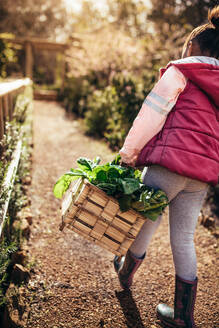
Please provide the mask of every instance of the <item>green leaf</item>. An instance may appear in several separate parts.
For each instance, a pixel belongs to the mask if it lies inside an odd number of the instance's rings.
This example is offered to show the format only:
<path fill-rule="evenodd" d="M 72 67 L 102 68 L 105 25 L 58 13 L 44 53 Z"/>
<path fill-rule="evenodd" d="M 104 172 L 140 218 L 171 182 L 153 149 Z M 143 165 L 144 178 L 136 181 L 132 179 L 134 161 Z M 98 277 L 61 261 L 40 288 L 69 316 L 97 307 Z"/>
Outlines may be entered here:
<path fill-rule="evenodd" d="M 106 182 L 107 180 L 107 175 L 106 171 L 105 171 L 102 169 L 96 173 L 96 180 L 100 182 Z"/>
<path fill-rule="evenodd" d="M 92 166 L 93 168 L 94 164 L 91 160 L 86 158 L 80 157 L 77 161 L 78 165 L 82 170 L 86 170 L 87 172 L 87 170 L 92 171 Z"/>
<path fill-rule="evenodd" d="M 101 161 L 100 157 L 96 156 L 98 157 L 95 157 L 95 159 L 93 161 L 94 166 L 92 168 L 98 165 L 99 165 L 100 161 Z"/>
<path fill-rule="evenodd" d="M 133 193 L 137 190 L 139 189 L 140 185 L 138 180 L 131 178 L 123 178 L 125 179 L 120 179 L 120 181 L 122 185 L 124 194 L 128 195 Z"/>
<path fill-rule="evenodd" d="M 120 165 L 121 161 L 121 157 L 120 154 L 117 154 L 115 158 L 114 159 L 110 164 L 115 165 Z"/>
<path fill-rule="evenodd" d="M 100 183 L 96 185 L 96 186 L 104 191 L 109 195 L 114 195 L 116 190 L 116 186 L 114 184 L 106 183 Z"/>
<path fill-rule="evenodd" d="M 119 202 L 120 209 L 122 212 L 127 211 L 131 208 L 132 202 L 132 196 L 130 195 L 123 195 L 123 196 L 118 198 L 118 202 Z"/>
<path fill-rule="evenodd" d="M 72 181 L 78 179 L 78 176 L 71 175 L 67 174 L 63 174 L 65 175 L 61 176 L 55 184 L 53 190 L 54 196 L 57 198 L 61 198 L 68 189 Z"/>
<path fill-rule="evenodd" d="M 108 179 L 113 179 L 118 178 L 120 177 L 120 173 L 119 169 L 118 169 L 115 167 L 109 167 L 109 169 L 107 171 L 107 175 Z"/>

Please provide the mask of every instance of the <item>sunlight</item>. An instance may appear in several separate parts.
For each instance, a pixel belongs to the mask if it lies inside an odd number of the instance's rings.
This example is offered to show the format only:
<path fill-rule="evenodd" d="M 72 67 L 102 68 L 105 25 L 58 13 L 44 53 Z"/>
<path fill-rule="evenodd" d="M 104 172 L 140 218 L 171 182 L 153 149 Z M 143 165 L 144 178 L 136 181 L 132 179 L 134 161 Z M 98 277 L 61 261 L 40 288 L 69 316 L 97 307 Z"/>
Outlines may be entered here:
<path fill-rule="evenodd" d="M 66 6 L 69 11 L 75 12 L 79 13 L 82 7 L 83 0 L 63 0 L 66 5 Z M 98 0 L 100 1 L 94 0 L 90 0 L 88 1 L 93 2 L 95 8 L 99 9 L 101 11 L 107 11 L 107 1 L 105 0 Z M 144 3 L 149 7 L 151 7 L 151 3 L 150 0 L 143 0 Z M 135 1 L 138 2 L 138 0 Z"/>

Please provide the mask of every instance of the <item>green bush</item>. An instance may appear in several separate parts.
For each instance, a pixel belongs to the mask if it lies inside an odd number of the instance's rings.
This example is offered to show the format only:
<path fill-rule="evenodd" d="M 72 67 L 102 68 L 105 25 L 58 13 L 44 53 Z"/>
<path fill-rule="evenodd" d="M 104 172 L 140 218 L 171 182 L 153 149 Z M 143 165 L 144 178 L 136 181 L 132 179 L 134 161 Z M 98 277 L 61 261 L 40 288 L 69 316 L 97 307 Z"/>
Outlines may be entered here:
<path fill-rule="evenodd" d="M 87 133 L 94 136 L 99 137 L 103 137 L 108 125 L 109 119 L 111 115 L 116 109 L 118 105 L 118 97 L 115 88 L 111 86 L 107 86 L 104 90 L 96 90 L 88 99 L 87 107 L 87 111 L 85 115 L 85 121 Z"/>
<path fill-rule="evenodd" d="M 15 55 L 15 53 L 11 46 L 10 42 L 6 42 L 5 40 L 1 39 L 0 40 L 0 77 L 5 78 L 7 75 L 7 65 L 16 61 L 17 59 Z M 0 38 L 2 36 L 4 36 L 4 34 L 0 34 Z"/>
<path fill-rule="evenodd" d="M 145 96 L 143 82 L 140 78 L 136 78 L 129 74 L 117 73 L 112 80 L 112 84 L 116 91 L 118 98 L 117 106 L 111 109 L 111 115 L 109 116 L 107 128 L 104 134 L 112 148 L 116 149 L 121 147 L 128 132 L 134 120 L 137 115 L 142 104 Z"/>
<path fill-rule="evenodd" d="M 95 86 L 89 83 L 88 77 L 84 76 L 83 76 L 75 78 L 76 77 L 70 77 L 66 79 L 64 89 L 62 93 L 59 97 L 67 111 L 75 114 L 80 117 L 84 117 L 84 115 L 87 109 L 87 100 L 88 96 L 92 94 L 95 90 Z"/>
<path fill-rule="evenodd" d="M 80 117 L 84 117 L 85 119 L 86 132 L 90 135 L 97 137 L 105 137 L 111 148 L 115 150 L 122 146 L 122 144 L 134 120 L 137 115 L 146 95 L 150 91 L 151 81 L 147 81 L 147 85 L 143 79 L 124 72 L 120 73 L 112 74 L 110 81 L 101 78 L 97 72 L 90 72 L 90 75 L 85 77 L 69 78 L 66 82 L 66 86 L 62 95 L 62 99 L 64 106 L 68 111 L 73 113 Z"/>

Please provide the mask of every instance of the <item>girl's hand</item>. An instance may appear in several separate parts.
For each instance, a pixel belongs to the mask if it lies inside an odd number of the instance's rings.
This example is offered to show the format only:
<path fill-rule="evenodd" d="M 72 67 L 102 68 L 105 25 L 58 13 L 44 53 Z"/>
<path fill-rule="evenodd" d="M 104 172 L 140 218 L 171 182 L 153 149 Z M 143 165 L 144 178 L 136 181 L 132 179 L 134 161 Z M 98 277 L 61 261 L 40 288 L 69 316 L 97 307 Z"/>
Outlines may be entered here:
<path fill-rule="evenodd" d="M 135 162 L 129 163 L 121 162 L 120 166 L 121 165 L 123 167 L 133 167 L 134 169 L 135 165 Z"/>

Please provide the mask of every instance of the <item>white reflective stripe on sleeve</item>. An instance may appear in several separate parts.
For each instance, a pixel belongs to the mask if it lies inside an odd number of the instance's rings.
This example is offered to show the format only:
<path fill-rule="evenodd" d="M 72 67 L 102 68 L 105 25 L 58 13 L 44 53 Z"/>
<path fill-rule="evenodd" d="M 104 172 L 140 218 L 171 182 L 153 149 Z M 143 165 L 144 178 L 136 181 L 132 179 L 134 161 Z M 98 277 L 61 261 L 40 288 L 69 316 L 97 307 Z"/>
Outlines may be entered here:
<path fill-rule="evenodd" d="M 152 91 L 151 91 L 148 96 L 154 99 L 164 106 L 166 106 L 164 107 L 168 110 L 171 110 L 174 104 L 171 102 L 162 97 L 156 93 Z"/>
<path fill-rule="evenodd" d="M 157 105 L 153 103 L 148 99 L 146 98 L 144 102 L 144 104 L 148 105 L 150 107 L 161 114 L 166 116 L 167 114 L 168 116 L 169 111 L 167 110 L 165 110 L 161 107 L 160 107 Z"/>

